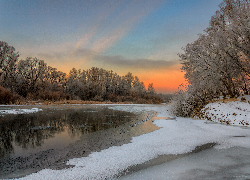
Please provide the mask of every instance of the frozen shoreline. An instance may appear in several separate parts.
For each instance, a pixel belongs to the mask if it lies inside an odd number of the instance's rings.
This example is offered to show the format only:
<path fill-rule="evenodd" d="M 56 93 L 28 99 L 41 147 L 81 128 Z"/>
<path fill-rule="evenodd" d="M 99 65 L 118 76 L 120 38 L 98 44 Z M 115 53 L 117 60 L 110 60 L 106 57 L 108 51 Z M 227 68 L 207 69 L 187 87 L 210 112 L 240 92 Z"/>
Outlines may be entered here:
<path fill-rule="evenodd" d="M 39 111 L 42 111 L 42 109 L 36 108 L 32 108 L 30 109 L 14 109 L 0 110 L 0 115 L 15 114 L 24 114 L 35 113 Z"/>
<path fill-rule="evenodd" d="M 206 124 L 204 120 L 196 120 L 189 118 L 176 118 L 176 120 L 155 120 L 155 124 L 161 128 L 153 132 L 139 136 L 133 138 L 131 143 L 120 146 L 114 146 L 99 152 L 93 152 L 87 157 L 71 159 L 66 163 L 69 165 L 74 165 L 74 167 L 68 169 L 58 170 L 45 169 L 34 174 L 27 176 L 21 179 L 96 179 L 113 178 L 120 172 L 125 170 L 129 167 L 137 164 L 141 164 L 162 155 L 173 154 L 182 154 L 190 152 L 198 146 L 209 143 L 214 143 L 218 144 L 213 149 L 218 150 L 224 150 L 235 147 L 250 148 L 250 130 L 236 127 L 218 124 Z M 154 111 L 158 112 L 158 117 L 162 117 L 162 119 L 167 119 L 164 117 L 169 117 L 167 105 L 111 105 L 112 109 L 134 112 L 143 111 Z"/>
<path fill-rule="evenodd" d="M 26 115 L 10 115 L 2 118 L 4 125 L 7 129 L 12 127 L 12 125 L 19 124 L 19 120 L 26 122 L 26 116 L 29 119 L 36 118 L 35 126 L 30 124 L 26 129 L 26 125 L 22 124 L 18 129 L 24 129 L 25 137 L 19 138 L 21 139 L 30 137 L 34 130 L 38 133 L 46 133 L 55 132 L 53 128 L 53 123 L 60 123 L 62 121 L 66 123 L 65 125 L 70 124 L 72 119 L 70 115 L 83 115 L 85 114 L 92 117 L 88 119 L 87 125 L 91 125 L 90 121 L 95 117 L 99 124 L 94 124 L 94 126 L 81 128 L 86 122 L 86 116 L 78 118 L 77 122 L 73 122 L 73 128 L 76 128 L 78 134 L 72 138 L 71 130 L 67 127 L 65 127 L 63 132 L 59 131 L 54 137 L 44 140 L 43 144 L 34 148 L 20 149 L 13 141 L 14 152 L 0 159 L 0 179 L 15 178 L 20 178 L 39 171 L 46 168 L 51 169 L 59 169 L 70 168 L 64 163 L 73 158 L 87 157 L 90 153 L 103 150 L 113 146 L 119 146 L 131 142 L 132 137 L 151 132 L 158 129 L 150 120 L 155 114 L 152 112 L 139 112 L 135 114 L 126 112 L 117 112 L 109 109 L 105 106 L 97 106 L 87 105 L 77 106 L 71 105 L 63 106 L 32 106 L 22 107 L 19 109 L 27 109 L 35 107 L 43 110 L 43 111 Z M 20 108 L 14 107 L 3 107 L 4 110 L 13 109 L 17 110 Z M 0 142 L 5 139 L 3 132 L 0 136 Z M 49 124 L 44 118 L 48 117 L 51 120 Z M 93 130 L 97 125 L 99 130 L 93 132 Z M 86 132 L 88 128 L 92 132 L 90 133 Z M 14 134 L 20 130 L 13 130 Z M 78 132 L 83 129 L 84 133 Z M 8 142 L 8 137 L 7 136 L 5 142 Z M 17 122 L 14 123 L 15 118 L 17 118 Z M 107 124 L 103 126 L 104 122 L 108 122 Z M 67 121 L 65 116 L 69 117 Z M 2 123 L 0 127 L 4 127 Z M 71 116 L 75 118 L 78 116 Z"/>

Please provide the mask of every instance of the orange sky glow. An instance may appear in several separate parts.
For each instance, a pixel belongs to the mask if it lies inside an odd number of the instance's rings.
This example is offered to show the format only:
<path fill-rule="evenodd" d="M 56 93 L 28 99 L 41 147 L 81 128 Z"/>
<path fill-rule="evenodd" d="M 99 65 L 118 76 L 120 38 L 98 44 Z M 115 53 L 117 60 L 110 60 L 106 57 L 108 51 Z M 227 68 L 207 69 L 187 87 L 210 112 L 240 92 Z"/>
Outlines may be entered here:
<path fill-rule="evenodd" d="M 144 82 L 146 89 L 149 83 L 153 83 L 155 88 L 158 93 L 172 93 L 178 89 L 179 85 L 185 84 L 184 73 L 180 71 L 179 53 L 183 53 L 182 48 L 196 40 L 198 38 L 198 34 L 208 27 L 210 18 L 218 9 L 221 0 L 200 1 L 172 0 L 122 0 L 113 0 L 69 1 L 67 0 L 55 1 L 22 0 L 12 4 L 12 1 L 3 1 L 0 7 L 0 11 L 3 15 L 0 19 L 0 40 L 6 42 L 11 46 L 15 47 L 16 51 L 20 52 L 20 59 L 26 59 L 26 57 L 31 57 L 43 60 L 50 66 L 68 74 L 72 68 L 86 70 L 92 67 L 102 68 L 109 71 L 111 70 L 121 76 L 130 72 Z"/>
<path fill-rule="evenodd" d="M 148 70 L 132 68 L 128 69 L 129 68 L 121 68 L 109 66 L 111 68 L 103 68 L 106 70 L 111 70 L 115 72 L 119 75 L 121 76 L 125 75 L 129 72 L 130 72 L 135 76 L 139 77 L 140 81 L 144 82 L 145 87 L 147 88 L 148 84 L 153 83 L 153 85 L 155 89 L 158 93 L 172 93 L 178 89 L 179 85 L 187 83 L 186 82 L 184 78 L 184 72 L 181 72 L 181 64 L 177 64 L 170 67 L 155 69 L 148 69 Z M 64 72 L 68 74 L 71 68 L 72 69 L 73 68 L 85 70 L 89 69 L 92 67 L 97 67 L 101 68 L 101 66 L 92 66 L 91 61 L 86 61 L 85 66 L 82 67 L 80 62 L 71 63 L 69 61 L 65 63 L 60 65 L 58 64 L 54 64 L 50 66 L 57 67 L 58 71 L 59 70 Z"/>
<path fill-rule="evenodd" d="M 141 79 L 139 80 L 143 81 L 146 87 L 146 89 L 149 83 L 153 83 L 155 90 L 160 93 L 172 93 L 178 89 L 179 85 L 187 83 L 186 82 L 184 78 L 184 72 L 181 72 L 180 68 L 181 66 L 179 65 L 177 65 L 171 69 L 165 69 L 167 70 L 162 69 L 158 70 L 154 70 L 149 72 L 138 74 L 136 75 Z"/>

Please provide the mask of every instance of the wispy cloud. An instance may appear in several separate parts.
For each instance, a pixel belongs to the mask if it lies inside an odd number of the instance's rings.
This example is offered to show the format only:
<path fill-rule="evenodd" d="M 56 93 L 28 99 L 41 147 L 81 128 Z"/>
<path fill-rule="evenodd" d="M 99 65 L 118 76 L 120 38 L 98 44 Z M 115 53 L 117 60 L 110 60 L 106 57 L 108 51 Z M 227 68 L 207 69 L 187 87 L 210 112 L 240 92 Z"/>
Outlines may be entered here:
<path fill-rule="evenodd" d="M 168 69 L 177 64 L 179 64 L 179 61 L 173 60 L 165 61 L 167 60 L 141 59 L 128 59 L 122 56 L 110 56 L 99 54 L 98 54 L 94 51 L 87 49 L 80 49 L 80 48 L 72 52 L 74 53 L 70 52 L 64 51 L 66 52 L 48 53 L 50 54 L 42 53 L 38 54 L 38 58 L 39 57 L 43 59 L 50 59 L 51 63 L 54 60 L 52 59 L 59 60 L 57 64 L 66 63 L 69 61 L 70 67 L 67 68 L 71 68 L 73 67 L 78 68 L 88 68 L 87 66 L 107 67 L 108 69 L 112 68 L 119 69 L 123 68 L 130 69 L 143 69 L 141 70 L 150 69 L 161 69 L 165 68 Z M 83 58 L 90 58 L 91 56 L 91 61 L 88 60 Z M 85 63 L 84 64 L 81 62 L 85 61 Z"/>
<path fill-rule="evenodd" d="M 96 56 L 94 60 L 99 63 L 103 65 L 101 66 L 110 66 L 129 69 L 141 69 L 145 70 L 150 69 L 159 69 L 168 68 L 180 63 L 177 61 L 168 61 L 162 60 L 144 59 L 127 59 L 120 56 Z"/>
<path fill-rule="evenodd" d="M 103 7 L 98 18 L 94 19 L 95 22 L 92 27 L 90 27 L 88 31 L 82 35 L 76 43 L 73 52 L 79 48 L 88 48 L 95 52 L 99 54 L 105 51 L 111 47 L 130 32 L 138 23 L 140 23 L 143 18 L 156 9 L 160 5 L 163 0 L 157 0 L 153 2 L 150 0 L 134 0 L 130 1 L 123 1 L 123 3 L 114 3 L 108 7 Z"/>
<path fill-rule="evenodd" d="M 128 72 L 132 72 L 132 73 L 140 78 L 140 80 L 144 82 L 146 87 L 150 83 L 154 83 L 154 86 L 158 92 L 172 92 L 177 89 L 180 84 L 185 82 L 184 79 L 184 74 L 180 70 L 181 66 L 178 61 L 174 60 L 165 61 L 167 60 L 140 59 L 128 59 L 124 57 L 120 56 L 105 56 L 88 49 L 84 49 L 78 48 L 74 53 L 70 53 L 66 51 L 64 53 L 42 54 L 38 55 L 43 58 L 56 59 L 68 59 L 62 63 L 62 61 L 56 61 L 56 64 L 48 64 L 57 68 L 62 71 L 68 73 L 70 69 L 74 67 L 77 69 L 87 69 L 93 67 L 101 67 L 107 70 L 112 70 L 116 72 L 120 75 L 124 75 Z M 90 57 L 93 59 L 90 61 L 86 60 L 84 64 L 82 63 L 83 57 Z"/>
<path fill-rule="evenodd" d="M 107 66 L 107 65 L 119 67 L 124 66 L 132 68 L 145 68 L 166 66 L 173 63 L 171 62 L 167 62 L 162 60 L 154 61 L 146 59 L 126 59 L 122 57 L 104 56 L 103 53 L 114 45 L 123 38 L 138 24 L 148 15 L 159 7 L 160 7 L 161 3 L 167 0 L 157 0 L 153 1 L 149 0 L 127 0 L 123 1 L 113 0 L 107 0 L 103 3 L 97 4 L 95 16 L 88 19 L 88 23 L 80 22 L 79 20 L 79 27 L 82 27 L 78 31 L 70 41 L 64 42 L 65 46 L 61 44 L 57 45 L 53 44 L 53 48 L 47 46 L 38 50 L 41 52 L 30 54 L 32 55 L 45 60 L 45 61 L 49 60 L 55 66 L 59 68 L 69 66 L 67 69 L 74 67 L 79 68 L 85 68 L 94 64 L 101 67 L 101 64 Z"/>

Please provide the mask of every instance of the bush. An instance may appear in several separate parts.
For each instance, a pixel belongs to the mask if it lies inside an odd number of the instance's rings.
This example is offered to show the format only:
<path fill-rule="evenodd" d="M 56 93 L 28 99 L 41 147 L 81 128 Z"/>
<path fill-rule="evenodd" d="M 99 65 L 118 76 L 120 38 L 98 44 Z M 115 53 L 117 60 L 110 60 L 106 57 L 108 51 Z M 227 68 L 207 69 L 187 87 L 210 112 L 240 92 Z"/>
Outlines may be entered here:
<path fill-rule="evenodd" d="M 97 101 L 102 102 L 103 100 L 103 99 L 100 95 L 96 95 L 95 97 L 90 100 L 95 101 Z"/>
<path fill-rule="evenodd" d="M 29 93 L 27 96 L 27 99 L 34 100 L 45 100 L 56 101 L 68 99 L 68 97 L 64 92 L 60 91 L 46 91 L 42 92 L 38 92 L 37 94 L 33 94 Z"/>
<path fill-rule="evenodd" d="M 187 92 L 186 92 L 182 90 L 177 90 L 179 91 L 175 92 L 173 96 L 171 101 L 170 112 L 172 115 L 184 117 L 188 116 L 189 112 L 187 111 L 188 105 L 186 102 L 187 100 Z"/>
<path fill-rule="evenodd" d="M 9 89 L 5 89 L 4 87 L 0 86 L 0 104 L 8 104 L 14 102 L 15 98 L 15 94 L 14 96 Z"/>
<path fill-rule="evenodd" d="M 202 109 L 208 102 L 212 100 L 212 96 L 210 97 L 205 93 L 201 90 L 194 89 L 192 86 L 188 86 L 185 91 L 180 89 L 176 92 L 174 94 L 171 101 L 170 111 L 172 114 L 173 115 L 181 117 L 192 117 L 198 114 L 200 109 Z"/>
<path fill-rule="evenodd" d="M 107 97 L 107 99 L 111 101 L 112 102 L 117 102 L 117 96 L 114 94 L 109 94 Z"/>

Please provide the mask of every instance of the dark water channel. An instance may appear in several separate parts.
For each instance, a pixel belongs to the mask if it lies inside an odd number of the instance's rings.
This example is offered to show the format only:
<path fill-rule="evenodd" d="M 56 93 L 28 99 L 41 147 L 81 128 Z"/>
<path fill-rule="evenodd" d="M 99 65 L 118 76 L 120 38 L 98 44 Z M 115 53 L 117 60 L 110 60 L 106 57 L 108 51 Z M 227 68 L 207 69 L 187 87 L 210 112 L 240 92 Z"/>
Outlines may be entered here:
<path fill-rule="evenodd" d="M 43 111 L 27 114 L 12 114 L 0 116 L 0 158 L 7 156 L 13 156 L 26 155 L 29 153 L 33 153 L 37 151 L 46 150 L 52 148 L 62 148 L 79 139 L 82 135 L 114 127 L 129 121 L 136 116 L 131 113 L 120 111 L 111 110 L 106 107 L 91 106 L 71 107 L 67 107 L 47 108 L 43 108 Z M 6 108 L 17 108 L 15 107 L 1 107 L 1 109 Z"/>
<path fill-rule="evenodd" d="M 0 110 L 6 109 L 30 109 L 35 107 L 43 110 L 34 113 L 26 114 L 14 114 L 0 115 L 0 179 L 5 178 L 11 178 L 22 177 L 28 174 L 39 171 L 44 168 L 58 169 L 67 168 L 64 163 L 69 159 L 76 157 L 82 157 L 87 155 L 94 151 L 99 151 L 115 145 L 120 145 L 130 142 L 131 137 L 152 131 L 150 125 L 138 123 L 138 127 L 130 126 L 133 123 L 139 122 L 146 119 L 149 120 L 153 115 L 143 113 L 135 114 L 123 111 L 119 111 L 110 109 L 106 106 L 90 105 L 62 105 L 58 106 L 1 106 Z"/>

